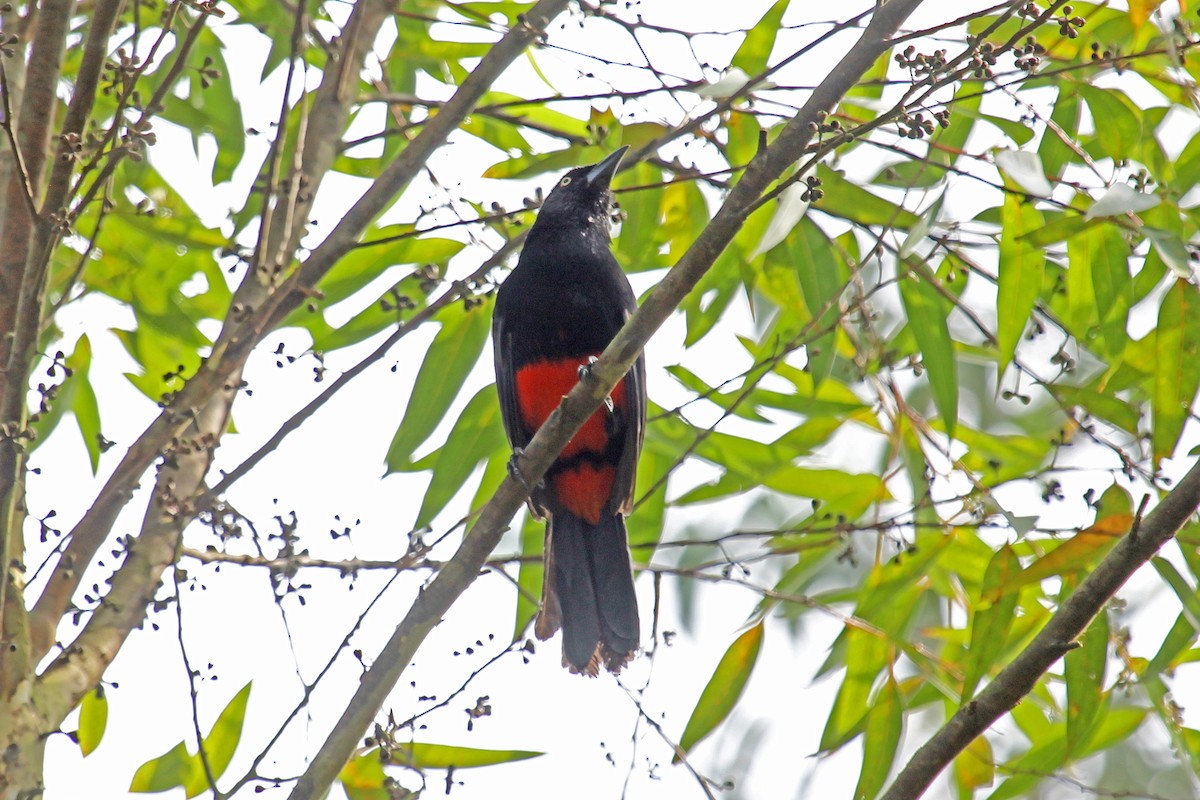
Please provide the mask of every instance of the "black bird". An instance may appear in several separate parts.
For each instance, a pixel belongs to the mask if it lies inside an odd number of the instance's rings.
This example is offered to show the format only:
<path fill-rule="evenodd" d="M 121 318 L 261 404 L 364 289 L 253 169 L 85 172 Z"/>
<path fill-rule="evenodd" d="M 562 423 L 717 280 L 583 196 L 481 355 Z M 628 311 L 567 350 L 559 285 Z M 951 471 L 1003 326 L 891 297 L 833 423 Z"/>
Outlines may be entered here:
<path fill-rule="evenodd" d="M 493 323 L 495 366 L 504 426 L 513 449 L 523 448 L 578 380 L 579 370 L 600 354 L 636 308 L 636 299 L 626 276 L 610 251 L 611 181 L 628 147 L 622 147 L 595 165 L 573 169 L 551 190 L 529 232 L 517 265 L 497 293 Z M 646 407 L 645 357 L 640 357 L 608 399 L 578 431 L 530 495 L 530 510 L 547 521 L 542 605 L 534 631 L 544 641 L 562 626 L 564 665 L 573 672 L 597 675 L 601 664 L 615 674 L 632 658 L 639 645 L 640 627 L 624 518 L 632 510 L 636 465 L 644 434 Z"/>

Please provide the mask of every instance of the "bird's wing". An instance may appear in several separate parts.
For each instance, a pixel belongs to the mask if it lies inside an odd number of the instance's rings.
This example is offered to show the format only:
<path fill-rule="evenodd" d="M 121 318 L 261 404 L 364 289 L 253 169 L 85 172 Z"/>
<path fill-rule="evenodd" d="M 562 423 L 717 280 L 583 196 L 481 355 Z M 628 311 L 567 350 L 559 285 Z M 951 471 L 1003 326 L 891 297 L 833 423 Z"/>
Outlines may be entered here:
<path fill-rule="evenodd" d="M 623 425 L 624 445 L 617 469 L 612 497 L 617 504 L 616 509 L 626 515 L 631 514 L 635 498 L 636 468 L 644 437 L 647 410 L 645 357 L 641 354 L 625 377 L 626 409 Z"/>
<path fill-rule="evenodd" d="M 502 414 L 503 424 L 511 446 L 515 449 L 525 447 L 531 439 L 531 433 L 525 429 L 518 403 L 511 332 L 506 330 L 506 316 L 501 305 L 498 301 L 493 320 L 493 342 L 497 390 Z"/>

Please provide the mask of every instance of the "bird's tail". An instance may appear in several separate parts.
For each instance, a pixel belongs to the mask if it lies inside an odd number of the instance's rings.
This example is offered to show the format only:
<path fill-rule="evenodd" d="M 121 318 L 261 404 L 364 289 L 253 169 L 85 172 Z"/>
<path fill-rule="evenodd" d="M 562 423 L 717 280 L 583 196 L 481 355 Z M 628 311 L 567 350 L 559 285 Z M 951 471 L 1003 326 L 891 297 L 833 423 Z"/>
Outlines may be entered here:
<path fill-rule="evenodd" d="M 640 637 L 639 616 L 634 588 L 624 518 L 620 513 L 604 514 L 595 526 L 567 511 L 552 515 L 547 526 L 543 603 L 534 632 L 541 639 L 547 639 L 561 626 L 563 633 L 563 662 L 574 672 L 595 675 L 602 664 L 615 674 L 630 660 L 637 649 Z"/>

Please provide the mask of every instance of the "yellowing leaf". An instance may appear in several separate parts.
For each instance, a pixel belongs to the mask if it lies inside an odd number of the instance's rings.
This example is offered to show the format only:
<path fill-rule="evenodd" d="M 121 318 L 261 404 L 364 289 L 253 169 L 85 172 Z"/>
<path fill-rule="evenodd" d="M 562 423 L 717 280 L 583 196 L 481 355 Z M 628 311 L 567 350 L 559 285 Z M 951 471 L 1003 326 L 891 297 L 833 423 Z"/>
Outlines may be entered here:
<path fill-rule="evenodd" d="M 375 749 L 351 759 L 340 772 L 338 778 L 349 800 L 390 800 L 393 796 L 385 785 L 387 776 L 383 769 L 378 749 Z"/>
<path fill-rule="evenodd" d="M 763 636 L 763 623 L 761 621 L 737 638 L 727 650 L 702 693 L 682 735 L 679 745 L 682 750 L 687 751 L 712 732 L 730 713 L 740 697 L 759 654 Z M 677 754 L 671 763 L 678 763 L 679 758 Z"/>
<path fill-rule="evenodd" d="M 87 756 L 96 749 L 105 731 L 108 713 L 108 703 L 102 684 L 85 695 L 81 703 L 79 726 L 77 734 L 78 741 L 83 757 Z"/>
<path fill-rule="evenodd" d="M 487 766 L 529 759 L 543 755 L 543 752 L 516 750 L 492 750 L 448 745 L 421 743 L 411 743 L 400 746 L 390 752 L 389 763 L 423 769 L 457 769 Z"/>
<path fill-rule="evenodd" d="M 953 774 L 959 786 L 967 791 L 967 796 L 971 796 L 975 789 L 992 785 L 995 777 L 995 765 L 991 746 L 985 736 L 979 736 L 971 741 L 955 759 L 953 763 Z"/>

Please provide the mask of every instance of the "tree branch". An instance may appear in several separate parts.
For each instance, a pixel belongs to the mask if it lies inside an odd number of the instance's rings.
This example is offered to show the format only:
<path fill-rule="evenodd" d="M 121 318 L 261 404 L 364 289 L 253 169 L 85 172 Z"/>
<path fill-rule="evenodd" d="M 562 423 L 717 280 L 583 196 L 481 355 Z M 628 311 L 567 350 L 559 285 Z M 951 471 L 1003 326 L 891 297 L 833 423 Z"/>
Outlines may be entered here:
<path fill-rule="evenodd" d="M 883 796 L 882 800 L 914 800 L 922 795 L 942 770 L 972 741 L 1031 692 L 1042 675 L 1072 647 L 1075 640 L 1126 581 L 1165 544 L 1200 506 L 1200 464 L 1198 460 L 1179 483 L 1139 525 L 1135 522 L 1132 529 L 1082 582 L 1033 640 L 979 695 L 961 707 L 941 729 L 916 752 Z"/>
<path fill-rule="evenodd" d="M 520 460 L 520 471 L 530 485 L 537 482 L 565 445 L 630 368 L 647 342 L 702 277 L 739 230 L 759 195 L 802 155 L 821 114 L 831 109 L 889 46 L 889 38 L 922 0 L 891 0 L 880 6 L 858 42 L 813 92 L 808 101 L 770 146 L 756 156 L 706 229 L 650 295 L 593 366 L 588 378 L 575 386 L 534 437 Z M 509 476 L 481 511 L 476 523 L 450 561 L 422 592 L 362 679 L 350 703 L 290 795 L 291 800 L 308 800 L 322 795 L 341 769 L 426 636 L 474 579 L 529 492 Z"/>
<path fill-rule="evenodd" d="M 353 248 L 364 230 L 411 181 L 422 169 L 430 157 L 471 111 L 501 73 L 545 31 L 546 26 L 566 8 L 568 0 L 540 0 L 537 5 L 521 17 L 521 21 L 494 45 L 441 109 L 405 147 L 398 158 L 389 164 L 322 242 L 312 252 L 299 269 L 295 279 L 299 287 L 313 287 L 339 259 Z M 280 303 L 271 320 L 272 328 L 308 298 L 302 290 L 293 293 Z"/>
<path fill-rule="evenodd" d="M 91 562 L 141 477 L 170 441 L 184 433 L 210 403 L 231 404 L 236 396 L 226 388 L 238 384 L 244 362 L 264 333 L 263 321 L 270 312 L 271 281 L 263 282 L 252 269 L 239 285 L 234 306 L 210 357 L 174 400 L 130 448 L 92 506 L 72 529 L 70 541 L 34 608 L 32 626 L 36 658 L 43 656 L 50 648 L 58 624 L 82 578 L 85 566 Z M 292 180 L 295 185 L 304 184 L 314 192 L 332 164 L 338 138 L 354 97 L 340 71 L 328 70 L 317 92 L 323 103 L 319 135 L 334 139 L 330 145 L 307 148 Z M 374 0 L 356 5 L 341 41 L 343 50 L 339 63 L 356 75 L 391 6 L 391 0 Z M 274 229 L 273 241 L 289 243 L 293 248 L 303 232 L 303 223 Z M 170 77 L 163 82 L 151 104 L 151 109 L 176 82 Z M 193 41 L 207 17 L 201 15 L 189 31 L 188 41 Z M 192 484 L 186 498 L 203 487 L 201 480 Z M 171 69 L 182 71 L 184 59 L 180 54 Z M 236 312 L 239 307 L 260 310 L 258 315 Z M 131 599 L 117 595 L 113 601 L 125 606 Z M 215 429 L 213 447 L 218 443 L 224 429 Z M 289 219 L 307 219 L 293 214 Z"/>

